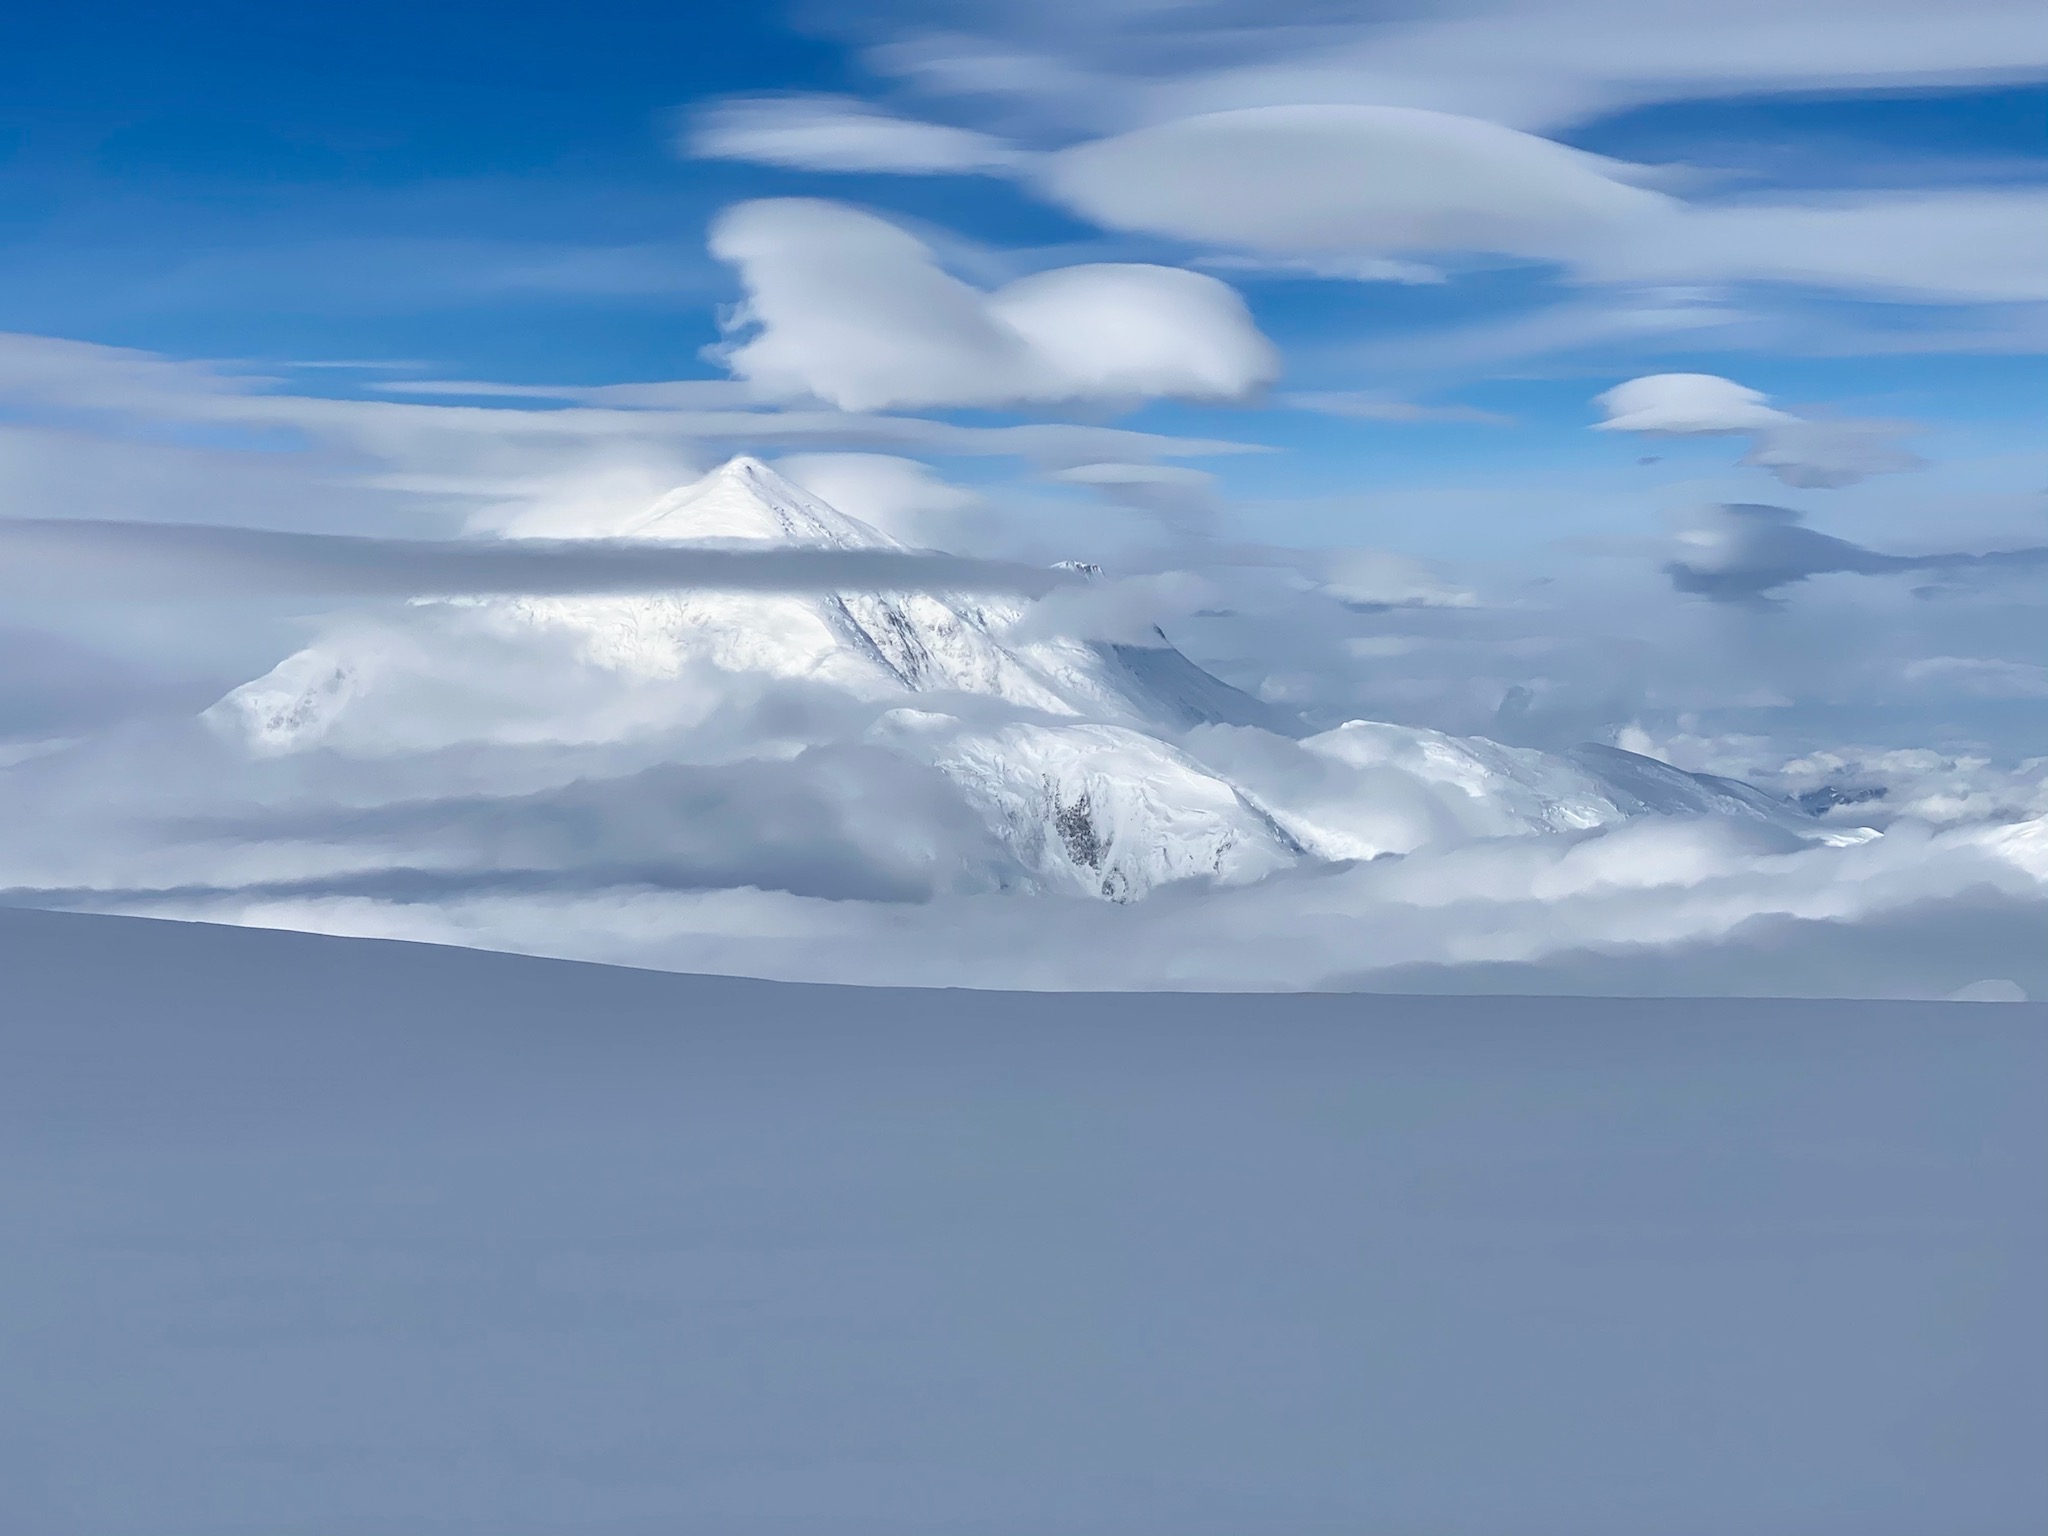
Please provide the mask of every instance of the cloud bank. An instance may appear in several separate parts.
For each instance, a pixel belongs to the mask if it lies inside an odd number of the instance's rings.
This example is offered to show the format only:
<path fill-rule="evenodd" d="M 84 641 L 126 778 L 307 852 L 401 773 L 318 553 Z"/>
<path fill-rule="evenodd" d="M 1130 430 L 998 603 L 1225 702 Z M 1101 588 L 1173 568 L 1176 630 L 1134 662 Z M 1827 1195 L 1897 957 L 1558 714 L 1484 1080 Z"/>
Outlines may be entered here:
<path fill-rule="evenodd" d="M 1505 838 L 1473 755 L 1512 754 L 1374 726 L 1329 732 L 1313 747 L 1249 720 L 1187 729 L 1175 749 L 1227 773 L 1245 799 L 1218 790 L 1219 810 L 1344 839 L 1343 861 L 1219 889 L 1201 880 L 1157 891 L 1134 916 L 1031 886 L 942 776 L 917 770 L 904 740 L 944 743 L 988 731 L 987 701 L 836 694 L 812 674 L 759 678 L 712 665 L 635 672 L 592 659 L 575 633 L 471 623 L 477 608 L 406 609 L 372 648 L 311 650 L 280 696 L 356 694 L 368 711 L 290 760 L 237 757 L 202 728 L 136 730 L 16 763 L 0 800 L 0 864 L 10 899 L 436 938 L 650 964 L 844 979 L 1055 986 L 1630 986 L 1665 952 L 1682 958 L 1674 989 L 1750 983 L 1741 956 L 1804 945 L 1769 971 L 1772 989 L 1944 996 L 1991 976 L 2038 987 L 2038 922 L 2048 866 L 2034 802 L 2000 792 L 1937 820 L 1938 790 L 1900 792 L 1881 841 L 1820 848 L 1776 821 L 1561 827 Z M 1436 672 L 1495 710 L 1505 679 L 1527 679 L 1539 711 L 1576 664 L 1559 656 L 1560 620 L 1527 600 L 1499 608 L 1399 559 L 1296 551 L 1273 595 L 1288 620 L 1341 619 L 1325 642 L 1362 641 L 1347 684 L 1398 692 Z M 1783 508 L 1724 511 L 1720 544 L 1688 548 L 1693 589 L 1738 604 L 1825 570 L 1880 573 L 2047 560 L 2042 554 L 1891 556 L 1806 530 Z M 1126 668 L 1165 658 L 1150 625 L 1178 628 L 1254 589 L 1201 577 L 1094 581 L 1057 594 L 1019 627 L 1122 646 Z M 1976 689 L 2038 709 L 2038 674 L 1956 643 L 1883 658 L 1903 688 L 1937 693 Z M 1600 604 L 1558 598 L 1604 659 L 1635 626 Z M 1088 793 L 1148 795 L 1158 787 L 1111 763 Z M 1819 779 L 1854 814 L 1860 766 Z M 1976 948 L 1944 948 L 1959 911 L 1978 915 Z M 1659 664 L 1652 681 L 1698 697 L 1702 679 Z M 1787 612 L 1773 655 L 1813 643 Z M 383 592 L 420 573 L 377 566 L 365 586 Z M 627 618 L 608 607 L 589 626 L 600 642 Z M 1693 656 L 1708 685 L 1726 685 L 1719 658 Z M 1062 742 L 1103 730 L 1091 719 L 1052 732 Z M 1854 826 L 1815 816 L 1817 832 Z"/>

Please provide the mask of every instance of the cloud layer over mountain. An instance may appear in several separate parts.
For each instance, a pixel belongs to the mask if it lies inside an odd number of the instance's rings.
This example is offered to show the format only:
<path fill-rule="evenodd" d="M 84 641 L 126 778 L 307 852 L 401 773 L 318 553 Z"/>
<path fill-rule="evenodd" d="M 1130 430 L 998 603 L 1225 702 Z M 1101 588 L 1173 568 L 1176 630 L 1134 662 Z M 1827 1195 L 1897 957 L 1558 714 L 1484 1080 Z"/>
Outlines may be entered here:
<path fill-rule="evenodd" d="M 521 594 L 359 610 L 195 719 L 56 747 L 11 767 L 0 860 L 13 900 L 420 936 L 648 964 L 830 979 L 1050 986 L 1368 986 L 1395 975 L 1445 985 L 1507 965 L 1520 977 L 1632 975 L 1633 955 L 1674 946 L 1704 956 L 1819 923 L 1836 936 L 1773 984 L 1798 990 L 1938 996 L 1988 980 L 2031 992 L 2045 981 L 2015 936 L 2048 896 L 2048 801 L 1939 820 L 1879 804 L 1896 773 L 1811 801 L 1598 745 L 1548 752 L 1357 719 L 1330 730 L 1226 684 L 1173 648 L 1156 624 L 1183 625 L 1220 594 L 1198 582 L 1081 577 L 1032 608 L 965 598 L 944 579 L 988 567 L 914 554 L 745 458 L 640 510 L 599 516 L 508 570 L 502 547 L 425 546 L 502 580 L 539 574 Z M 1680 587 L 1737 602 L 1826 571 L 1950 570 L 1961 557 L 1888 557 L 1801 528 L 1784 509 L 1732 507 L 1671 571 Z M 143 551 L 224 561 L 234 583 L 322 570 L 327 541 L 161 528 L 157 540 L 121 533 Z M 1324 573 L 1330 604 L 1456 613 L 1474 599 L 1356 558 Z M 385 540 L 339 566 L 345 591 L 412 591 L 423 575 L 418 553 Z M 1949 923 L 1959 902 L 1993 910 L 1968 958 L 1900 937 Z M 722 554 L 753 583 L 672 584 Z M 837 575 L 871 568 L 881 592 L 832 585 Z M 603 567 L 602 586 L 566 580 L 580 562 Z M 924 592 L 892 587 L 899 570 L 935 578 Z M 1705 958 L 1686 987 L 1712 985 Z"/>

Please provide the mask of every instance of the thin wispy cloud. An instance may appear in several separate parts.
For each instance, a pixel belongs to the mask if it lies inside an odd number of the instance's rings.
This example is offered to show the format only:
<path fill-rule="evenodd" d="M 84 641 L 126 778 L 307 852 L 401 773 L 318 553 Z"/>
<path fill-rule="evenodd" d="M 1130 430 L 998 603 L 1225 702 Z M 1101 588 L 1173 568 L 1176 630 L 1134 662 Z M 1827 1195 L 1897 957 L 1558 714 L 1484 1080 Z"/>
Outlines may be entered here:
<path fill-rule="evenodd" d="M 75 519 L 0 519 L 0 593 L 19 599 L 209 601 L 228 596 L 298 595 L 380 597 L 435 595 L 648 593 L 683 588 L 755 592 L 952 591 L 1041 596 L 1080 579 L 1071 571 L 934 553 L 889 550 L 703 547 L 617 539 L 428 541 L 200 525 Z"/>

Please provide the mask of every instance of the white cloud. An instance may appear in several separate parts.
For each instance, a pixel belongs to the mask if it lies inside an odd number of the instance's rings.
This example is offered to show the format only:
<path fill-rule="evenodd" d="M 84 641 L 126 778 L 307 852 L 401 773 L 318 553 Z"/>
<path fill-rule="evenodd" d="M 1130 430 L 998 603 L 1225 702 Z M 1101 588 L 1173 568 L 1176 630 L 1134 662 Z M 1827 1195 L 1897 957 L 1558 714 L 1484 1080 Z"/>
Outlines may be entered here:
<path fill-rule="evenodd" d="M 1261 107 L 1183 118 L 1062 151 L 1044 162 L 1039 179 L 1050 196 L 1109 228 L 1138 230 L 1259 252 L 1355 256 L 1466 250 L 1532 258 L 1575 257 L 1629 225 L 1662 220 L 1674 207 L 1668 198 L 1618 179 L 1614 163 L 1476 118 L 1399 107 L 1321 105 Z"/>
<path fill-rule="evenodd" d="M 1458 404 L 1431 405 L 1363 391 L 1292 392 L 1281 397 L 1278 404 L 1349 419 L 1401 424 L 1448 423 L 1499 425 L 1514 425 L 1514 418 L 1501 413 Z"/>
<path fill-rule="evenodd" d="M 1720 376 L 1694 373 L 1667 373 L 1633 378 L 1595 398 L 1607 414 L 1596 430 L 1682 435 L 1744 433 L 1798 419 L 1768 405 L 1766 395 Z"/>
<path fill-rule="evenodd" d="M 1055 24 L 966 3 L 960 25 L 934 32 L 863 11 L 864 26 L 886 33 L 869 62 L 927 92 L 971 103 L 1002 99 L 1005 121 L 1030 120 L 1047 138 L 1093 139 L 1019 162 L 996 140 L 934 157 L 1035 179 L 1054 199 L 1111 229 L 1169 235 L 1215 247 L 1210 262 L 1260 259 L 1266 269 L 1371 281 L 1428 281 L 1431 268 L 1394 259 L 1396 253 L 1467 252 L 1566 262 L 1583 281 L 1776 283 L 1945 302 L 2031 303 L 2048 298 L 2048 197 L 2037 186 L 1794 195 L 1686 206 L 1649 188 L 1683 180 L 1683 171 L 1614 165 L 1538 135 L 1644 103 L 1832 87 L 1925 86 L 2048 78 L 2048 35 L 2031 0 L 1960 0 L 1936 13 L 1912 0 L 1678 0 L 1649 9 L 1612 0 L 1486 0 L 1433 14 L 1358 14 L 1220 0 L 1164 24 L 1158 6 L 1113 0 L 1060 13 Z"/>
<path fill-rule="evenodd" d="M 715 256 L 737 267 L 749 296 L 738 321 L 755 333 L 728 345 L 719 360 L 770 397 L 813 395 L 846 409 L 875 409 L 943 400 L 985 404 L 1032 391 L 1019 385 L 1032 368 L 1022 338 L 998 325 L 988 313 L 987 296 L 941 270 L 923 241 L 883 219 L 831 202 L 787 199 L 751 202 L 728 209 L 714 223 L 709 246 Z"/>
<path fill-rule="evenodd" d="M 542 391 L 566 409 L 530 409 L 460 381 L 465 403 L 331 398 L 282 390 L 276 381 L 223 365 L 50 337 L 0 333 L 1 504 L 12 518 L 108 517 L 430 537 L 519 529 L 544 536 L 611 524 L 733 453 L 828 450 L 841 459 L 931 454 L 1013 459 L 1038 472 L 1079 464 L 1259 449 L 1059 420 L 983 425 L 825 409 L 741 409 L 731 381 L 689 380 L 614 386 L 563 386 Z M 257 671 L 297 642 L 304 602 L 237 603 L 231 613 L 138 603 L 68 604 L 6 617 L 156 671 L 203 676 L 222 688 Z M 1076 553 L 1066 539 L 1011 538 L 993 519 L 977 519 L 968 541 L 937 510 L 912 542 L 1023 558 L 1055 559 Z"/>
<path fill-rule="evenodd" d="M 1243 272 L 1262 275 L 1362 282 L 1387 282 L 1410 286 L 1438 286 L 1449 282 L 1448 275 L 1440 268 L 1423 263 L 1377 256 L 1337 255 L 1292 256 L 1227 253 L 1201 256 L 1196 264 L 1207 270 Z"/>
<path fill-rule="evenodd" d="M 1216 0 L 1197 8 L 1163 8 L 1152 0 L 1111 0 L 1049 9 L 960 0 L 940 6 L 937 25 L 928 0 L 913 13 L 887 5 L 845 9 L 841 25 L 876 39 L 868 62 L 934 95 L 1001 98 L 1014 110 L 1026 104 L 1038 117 L 1095 129 L 1203 112 L 1291 103 L 1387 103 L 1475 114 L 1526 127 L 1555 126 L 1647 103 L 1777 91 L 2019 81 L 2048 77 L 2048 38 L 2034 0 L 1958 0 L 1936 9 L 1916 0 L 1663 0 L 1654 6 L 1620 0 L 1482 0 L 1454 6 L 1343 6 Z"/>
<path fill-rule="evenodd" d="M 835 508 L 916 547 L 958 548 L 957 531 L 962 517 L 983 505 L 979 494 L 940 478 L 922 462 L 894 455 L 863 453 L 800 453 L 778 459 L 775 468 L 787 478 Z"/>
<path fill-rule="evenodd" d="M 1847 420 L 1798 420 L 1775 425 L 1759 433 L 1741 463 L 1768 470 L 1783 483 L 1801 489 L 1834 488 L 1854 484 L 1873 475 L 1909 471 L 1923 466 L 1924 460 L 1898 443 L 1900 438 L 1913 430 L 1910 424 L 1881 421 Z"/>
<path fill-rule="evenodd" d="M 1655 7 L 1598 0 L 1495 0 L 1451 9 L 1407 25 L 1364 23 L 1317 33 L 1310 47 L 1273 27 L 1267 60 L 1219 68 L 1173 82 L 1156 93 L 1161 104 L 1231 104 L 1280 99 L 1398 100 L 1488 114 L 1526 125 L 1567 123 L 1643 103 L 1775 90 L 2038 77 L 2048 72 L 2048 45 L 2026 0 L 1962 0 L 1936 14 L 1913 0 L 1803 0 L 1792 6 L 1766 0 L 1669 0 Z"/>
<path fill-rule="evenodd" d="M 1182 896 L 1171 893 L 1125 907 L 989 893 L 910 901 L 827 899 L 771 889 L 679 890 L 575 887 L 559 876 L 552 890 L 453 889 L 428 902 L 323 894 L 201 893 L 152 899 L 146 911 L 344 932 L 366 932 L 679 969 L 865 983 L 1034 988 L 1335 988 L 1377 985 L 1395 967 L 1526 965 L 1530 982 L 1590 949 L 1635 959 L 1638 982 L 1668 992 L 1942 997 L 1984 976 L 2015 976 L 2031 990 L 2046 981 L 2038 949 L 2043 886 L 2017 853 L 1973 826 L 1933 834 L 1904 828 L 1861 846 L 1799 848 L 1732 824 L 1651 819 L 1588 838 L 1510 837 Z M 1388 799 L 1380 802 L 1387 817 L 1427 813 Z"/>
<path fill-rule="evenodd" d="M 1440 577 L 1419 561 L 1385 551 L 1367 549 L 1330 550 L 1324 558 L 1321 588 L 1343 604 L 1362 608 L 1471 607 L 1477 603 L 1476 594 Z"/>
<path fill-rule="evenodd" d="M 1749 201 L 1685 203 L 1650 188 L 1670 174 L 1602 159 L 1518 128 L 1575 116 L 1567 104 L 1608 106 L 1730 88 L 1789 87 L 1827 78 L 1944 80 L 1987 71 L 2048 72 L 2048 50 L 2014 48 L 2015 8 L 1988 0 L 1932 30 L 1923 14 L 1882 5 L 1789 19 L 1761 2 L 1744 22 L 1688 7 L 1656 18 L 1608 16 L 1595 0 L 1559 0 L 1486 17 L 1406 26 L 1317 27 L 1315 58 L 1287 57 L 1298 32 L 1264 16 L 1215 33 L 1189 28 L 1185 60 L 1161 62 L 1143 82 L 1057 71 L 1025 75 L 1027 98 L 1087 87 L 1143 103 L 1107 136 L 1030 157 L 987 135 L 901 119 L 838 97 L 732 104 L 734 151 L 774 160 L 786 135 L 789 162 L 822 168 L 980 171 L 1025 176 L 1051 199 L 1109 229 L 1169 236 L 1209 247 L 1201 266 L 1363 281 L 1434 282 L 1445 274 L 1412 256 L 1464 254 L 1562 263 L 1578 282 L 1605 284 L 1774 284 L 1927 302 L 2018 305 L 2048 301 L 2048 193 L 2030 185 L 1873 193 L 1805 192 Z M 1206 40 L 1220 50 L 1275 56 L 1206 71 L 1188 67 Z M 1853 37 L 1867 66 L 1853 69 L 1818 39 Z"/>
<path fill-rule="evenodd" d="M 1011 283 L 990 296 L 990 314 L 1013 329 L 1063 379 L 1057 387 L 1064 396 L 1107 398 L 1166 395 L 1200 399 L 1237 399 L 1278 376 L 1279 354 L 1257 329 L 1241 299 L 1226 284 L 1180 268 L 1140 264 L 1093 264 L 1045 271 Z"/>
<path fill-rule="evenodd" d="M 1216 516 L 1221 507 L 1213 475 L 1182 466 L 1124 463 L 1096 463 L 1060 470 L 1050 477 L 1061 482 L 1089 487 L 1114 503 L 1152 514 L 1184 528 L 1205 526 Z"/>
<path fill-rule="evenodd" d="M 1277 375 L 1278 357 L 1232 289 L 1205 275 L 1161 266 L 1101 264 L 1054 269 L 985 293 L 941 270 L 925 243 L 887 220 L 838 203 L 778 198 L 737 205 L 721 215 L 712 232 L 712 253 L 738 267 L 749 297 L 738 320 L 743 334 L 720 350 L 727 367 L 771 397 L 816 397 L 853 411 L 912 406 L 981 406 L 1088 399 L 1126 402 L 1160 396 L 1235 400 Z"/>
<path fill-rule="evenodd" d="M 734 592 L 955 591 L 1041 594 L 1077 578 L 1046 567 L 897 549 L 707 548 L 604 537 L 426 540 L 289 532 L 209 524 L 0 518 L 0 597 L 46 601 L 66 599 L 200 601 L 281 593 L 360 597 L 506 593 L 525 595 L 649 594 L 689 588 Z"/>
<path fill-rule="evenodd" d="M 1767 470 L 1783 483 L 1800 489 L 1835 488 L 1854 484 L 1871 476 L 1920 468 L 1924 461 L 1899 445 L 1898 439 L 1912 430 L 1910 424 L 1867 420 L 1808 420 L 1770 406 L 1766 395 L 1717 375 L 1678 373 L 1643 376 L 1623 383 L 1595 398 L 1607 414 L 1596 430 L 1669 435 L 1753 434 L 1752 447 L 1740 462 Z"/>
<path fill-rule="evenodd" d="M 1768 738 L 1742 735 L 1658 734 L 1631 725 L 1618 738 L 1620 746 L 1691 771 L 1743 778 L 1801 798 L 1832 820 L 1856 819 L 1881 828 L 1902 817 L 1938 826 L 2017 823 L 2048 818 L 2048 758 L 2037 757 L 2010 764 L 1995 763 L 1989 755 L 1916 748 L 1884 748 L 1847 744 L 1790 755 Z M 2028 669 L 1997 659 L 1942 657 L 1909 663 L 1901 670 L 1909 681 L 1939 679 L 1960 669 L 2002 681 Z"/>
<path fill-rule="evenodd" d="M 717 104 L 697 116 L 682 136 L 681 146 L 689 155 L 828 171 L 930 174 L 1008 170 L 1025 158 L 1015 147 L 985 133 L 894 116 L 848 97 L 817 95 L 737 99 Z"/>
<path fill-rule="evenodd" d="M 1558 354 L 1580 354 L 1596 348 L 1601 355 L 1654 355 L 1672 349 L 1724 348 L 1755 337 L 1754 316 L 1698 289 L 1609 290 L 1592 297 L 1363 342 L 1346 350 L 1346 359 L 1359 368 L 1421 380 L 1442 382 Z"/>
<path fill-rule="evenodd" d="M 206 463 L 205 472 L 268 486 L 237 500 L 237 522 L 357 526 L 332 514 L 339 503 L 361 511 L 371 492 L 408 503 L 374 517 L 375 527 L 448 526 L 482 504 L 529 498 L 583 497 L 610 478 L 642 502 L 735 451 L 834 447 L 1021 458 L 1039 466 L 1264 451 L 1258 446 L 1059 421 L 986 426 L 831 409 L 766 409 L 748 387 L 719 379 L 594 386 L 518 387 L 517 394 L 571 402 L 567 409 L 336 398 L 284 392 L 271 380 L 216 364 L 51 337 L 0 333 L 0 403 L 29 425 L 2 429 L 19 445 L 0 453 L 0 485 L 17 515 L 59 516 L 79 510 L 132 517 L 219 518 L 208 489 L 164 462 L 178 457 Z M 457 381 L 450 392 L 483 400 L 500 392 L 487 382 Z M 246 432 L 247 450 L 221 446 L 222 426 Z M 84 489 L 72 495 L 62 482 L 69 475 Z M 737 409 L 740 389 L 754 408 Z"/>
<path fill-rule="evenodd" d="M 1045 160 L 1038 179 L 1049 197 L 1108 228 L 1166 235 L 1222 248 L 1204 263 L 1368 281 L 1431 281 L 1443 274 L 1396 257 L 1463 253 L 1561 263 L 1581 283 L 1678 285 L 1774 283 L 1944 303 L 2027 303 L 2048 299 L 2048 191 L 2018 187 L 1852 195 L 1819 193 L 1744 203 L 1686 203 L 1638 184 L 1647 173 L 1478 118 L 1389 106 L 1298 105 L 1251 108 L 1171 120 L 1063 151 Z"/>
<path fill-rule="evenodd" d="M 1938 688 L 1991 699 L 2048 699 L 2048 667 L 2004 659 L 1936 656 L 1910 662 L 1901 673 L 1908 683 L 1933 685 Z"/>
<path fill-rule="evenodd" d="M 1689 207 L 1679 220 L 1643 223 L 1616 232 L 1616 239 L 1586 251 L 1578 266 L 1587 278 L 1660 282 L 1770 281 L 1900 297 L 1979 302 L 2022 302 L 2048 299 L 2048 193 L 2033 187 L 1856 196 L 1812 195 L 1797 200 Z"/>
<path fill-rule="evenodd" d="M 1099 577 L 1062 588 L 1028 605 L 1007 637 L 1018 642 L 1068 638 L 1153 648 L 1161 644 L 1161 626 L 1186 617 L 1217 600 L 1218 589 L 1200 576 L 1184 571 L 1167 571 L 1138 576 L 1106 579 Z"/>

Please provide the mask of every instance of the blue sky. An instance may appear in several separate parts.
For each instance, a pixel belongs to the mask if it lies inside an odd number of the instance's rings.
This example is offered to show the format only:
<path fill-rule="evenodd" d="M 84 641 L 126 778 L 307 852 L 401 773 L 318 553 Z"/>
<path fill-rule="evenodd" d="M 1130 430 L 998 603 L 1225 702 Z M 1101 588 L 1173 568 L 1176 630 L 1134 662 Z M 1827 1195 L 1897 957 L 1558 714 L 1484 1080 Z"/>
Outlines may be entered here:
<path fill-rule="evenodd" d="M 32 8 L 8 22 L 0 78 L 8 108 L 0 162 L 0 322 L 11 328 L 199 356 L 417 359 L 460 376 L 579 382 L 711 374 L 694 355 L 713 335 L 709 308 L 736 295 L 732 276 L 702 254 L 705 222 L 719 206 L 751 196 L 831 196 L 931 223 L 1027 266 L 1054 253 L 1184 261 L 1188 246 L 1100 230 L 1014 187 L 973 176 L 846 175 L 677 157 L 671 147 L 677 113 L 716 97 L 825 90 L 885 99 L 904 94 L 847 40 L 804 30 L 776 7 L 369 5 L 330 9 L 212 3 L 172 9 L 119 5 Z M 1660 102 L 1562 124 L 1557 138 L 1617 158 L 1688 168 L 1714 194 L 1949 186 L 2040 187 L 2048 153 L 2048 87 L 2002 82 L 1761 93 Z M 1559 294 L 1550 272 L 1513 268 L 1473 273 L 1441 288 L 1234 276 L 1303 388 L 1371 388 L 1389 371 L 1355 355 L 1362 345 L 1523 312 Z M 1969 357 L 1842 358 L 1790 337 L 1742 352 L 1744 378 L 1775 394 L 1895 401 L 1936 419 L 1991 420 L 2033 374 Z M 1434 391 L 1508 408 L 1543 427 L 1583 424 L 1584 388 L 1648 358 L 1647 351 L 1591 345 L 1548 358 L 1423 371 Z M 1842 292 L 1768 295 L 1787 333 L 1825 313 L 1840 326 L 1950 328 L 1951 307 Z M 1654 362 L 1679 368 L 1727 360 L 1721 347 L 1657 347 Z M 1374 451 L 1405 457 L 1404 433 L 1369 433 Z M 1507 450 L 1471 431 L 1466 450 L 1490 456 Z M 2038 389 L 2011 417 L 2039 409 Z"/>

